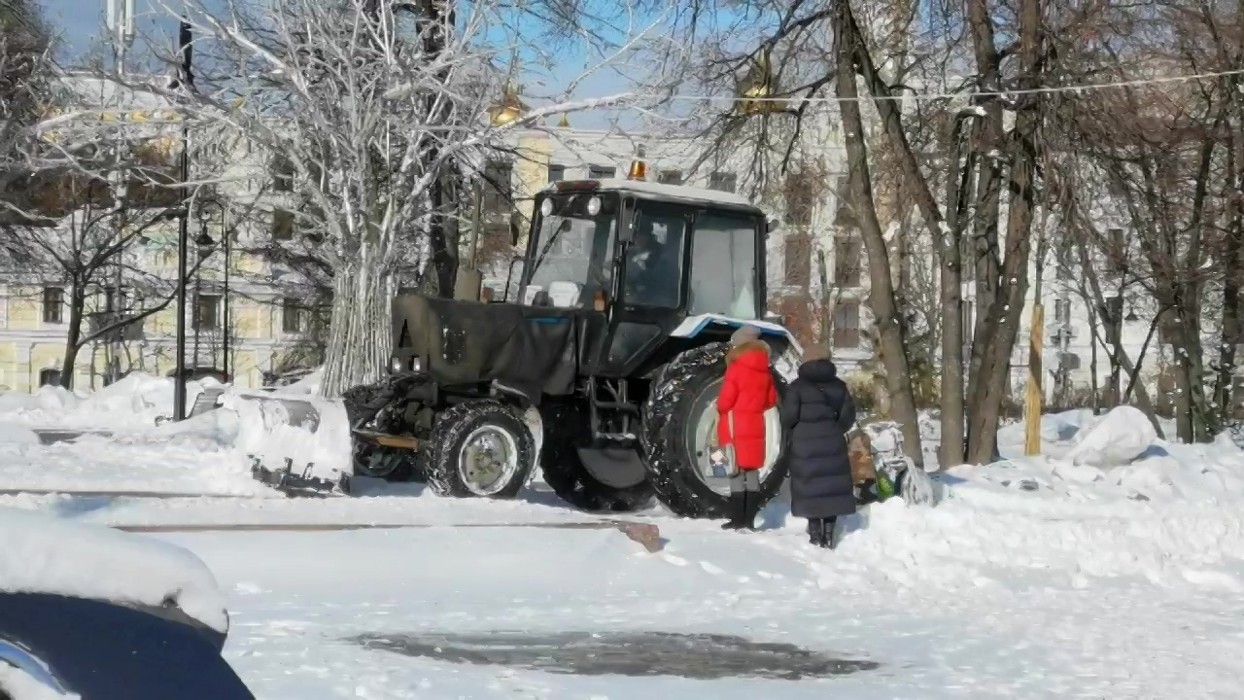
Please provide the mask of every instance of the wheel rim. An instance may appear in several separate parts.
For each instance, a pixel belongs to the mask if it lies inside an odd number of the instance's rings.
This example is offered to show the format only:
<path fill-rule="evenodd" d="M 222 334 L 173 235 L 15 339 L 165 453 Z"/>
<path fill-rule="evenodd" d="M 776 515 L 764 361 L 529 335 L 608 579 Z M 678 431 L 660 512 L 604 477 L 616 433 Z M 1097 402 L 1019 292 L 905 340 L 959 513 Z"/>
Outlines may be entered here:
<path fill-rule="evenodd" d="M 717 447 L 717 430 L 718 414 L 716 410 L 716 401 L 724 379 L 717 379 L 705 386 L 692 405 L 693 416 L 699 415 L 689 422 L 688 449 L 690 463 L 697 477 L 712 490 L 722 496 L 727 496 L 730 492 L 729 477 L 714 475 L 710 455 Z M 762 482 L 767 479 L 778 459 L 781 446 L 781 426 L 777 407 L 765 412 L 766 430 L 766 455 L 764 464 L 759 471 L 759 477 Z"/>
<path fill-rule="evenodd" d="M 388 476 L 396 470 L 405 456 L 396 450 L 383 448 L 376 448 L 359 456 L 359 471 L 365 475 L 375 478 L 383 478 Z"/>
<path fill-rule="evenodd" d="M 518 471 L 519 453 L 516 439 L 507 431 L 496 426 L 486 425 L 475 429 L 465 439 L 459 454 L 458 465 L 459 475 L 464 486 L 476 496 L 491 496 L 505 489 Z"/>

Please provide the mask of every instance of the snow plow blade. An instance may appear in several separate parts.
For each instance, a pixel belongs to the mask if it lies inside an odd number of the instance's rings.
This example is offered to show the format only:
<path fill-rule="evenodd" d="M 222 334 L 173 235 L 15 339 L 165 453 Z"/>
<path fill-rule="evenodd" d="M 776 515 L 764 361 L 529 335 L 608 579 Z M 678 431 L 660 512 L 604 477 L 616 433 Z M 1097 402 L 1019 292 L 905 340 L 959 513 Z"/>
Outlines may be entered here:
<path fill-rule="evenodd" d="M 350 427 L 343 403 L 304 393 L 258 390 L 230 392 L 221 403 L 239 415 L 238 449 L 251 461 L 251 473 L 255 479 L 291 496 L 349 495 L 353 473 L 352 460 L 353 447 Z"/>

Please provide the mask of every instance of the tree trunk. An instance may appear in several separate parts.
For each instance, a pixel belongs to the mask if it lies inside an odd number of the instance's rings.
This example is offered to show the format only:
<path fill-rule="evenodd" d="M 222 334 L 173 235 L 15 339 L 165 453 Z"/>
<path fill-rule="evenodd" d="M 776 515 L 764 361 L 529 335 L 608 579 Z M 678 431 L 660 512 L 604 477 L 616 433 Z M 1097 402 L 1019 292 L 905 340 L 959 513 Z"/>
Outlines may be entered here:
<path fill-rule="evenodd" d="M 893 418 L 901 423 L 907 455 L 919 467 L 923 467 L 923 454 L 917 413 L 912 393 L 903 327 L 898 316 L 887 247 L 876 211 L 863 124 L 859 106 L 855 72 L 847 68 L 852 66 L 858 38 L 851 30 L 852 19 L 849 1 L 837 2 L 834 18 L 837 63 L 836 88 L 838 97 L 843 98 L 840 108 L 848 162 L 848 174 L 852 203 L 856 211 L 868 261 L 870 280 L 869 304 L 877 330 L 879 350 L 885 371 Z"/>
<path fill-rule="evenodd" d="M 993 308 L 1000 279 L 1000 257 L 998 249 L 998 224 L 1001 207 L 1001 188 L 1003 169 L 1001 150 L 1004 139 L 1004 109 L 998 96 L 990 96 L 982 99 L 985 116 L 976 134 L 975 150 L 983 159 L 978 176 L 972 242 L 974 264 L 976 317 L 972 335 L 966 410 L 969 416 L 981 411 L 981 370 L 987 349 L 991 346 L 996 328 L 986 310 Z M 980 77 L 980 89 L 985 92 L 996 92 L 1001 86 L 1001 58 L 995 44 L 993 15 L 987 0 L 970 0 L 967 7 L 977 73 Z M 970 445 L 975 439 L 973 422 L 968 422 L 967 438 Z"/>
<path fill-rule="evenodd" d="M 1226 273 L 1224 278 L 1222 296 L 1223 320 L 1220 344 L 1218 375 L 1215 396 L 1219 411 L 1221 425 L 1225 425 L 1235 418 L 1234 381 L 1237 361 L 1236 352 L 1237 345 L 1244 341 L 1244 296 L 1241 292 L 1241 279 L 1244 274 L 1244 203 L 1238 200 L 1244 196 L 1244 162 L 1236 163 L 1237 155 L 1236 139 L 1232 133 L 1228 146 L 1229 177 L 1235 181 L 1237 195 L 1230 227 L 1226 237 L 1225 250 Z"/>
<path fill-rule="evenodd" d="M 336 397 L 350 387 L 377 381 L 387 369 L 392 350 L 392 291 L 391 276 L 364 250 L 353 269 L 345 268 L 335 275 L 330 327 L 330 339 L 327 346 L 321 394 L 328 397 Z"/>
<path fill-rule="evenodd" d="M 967 162 L 961 163 L 961 150 L 971 137 L 963 134 L 964 118 L 956 118 L 950 141 L 951 168 L 947 178 L 946 221 L 938 249 L 940 260 L 940 294 L 942 321 L 941 437 L 939 465 L 943 469 L 962 463 L 966 459 L 965 426 L 964 325 L 962 292 L 962 229 L 974 166 L 971 152 L 967 156 Z"/>
<path fill-rule="evenodd" d="M 81 345 L 82 329 L 82 323 L 84 318 L 85 298 L 85 285 L 76 279 L 71 282 L 68 324 L 64 355 L 61 368 L 60 385 L 66 389 L 73 389 L 76 360 Z"/>
<path fill-rule="evenodd" d="M 980 375 L 974 397 L 978 398 L 976 409 L 969 417 L 968 462 L 985 463 L 995 458 L 1001 405 L 1005 395 L 1011 356 L 1015 344 L 1028 287 L 1028 264 L 1036 197 L 1035 182 L 1038 145 L 1037 133 L 1042 116 L 1037 97 L 1030 97 L 1030 103 L 1016 112 L 1014 129 L 1010 139 L 1009 197 L 1005 257 L 1002 264 L 1000 294 L 994 298 L 986 318 L 986 326 L 993 330 L 991 340 L 981 351 Z M 1020 67 L 1023 87 L 1032 88 L 1039 83 L 1041 17 L 1039 0 L 1023 0 L 1020 7 Z"/>

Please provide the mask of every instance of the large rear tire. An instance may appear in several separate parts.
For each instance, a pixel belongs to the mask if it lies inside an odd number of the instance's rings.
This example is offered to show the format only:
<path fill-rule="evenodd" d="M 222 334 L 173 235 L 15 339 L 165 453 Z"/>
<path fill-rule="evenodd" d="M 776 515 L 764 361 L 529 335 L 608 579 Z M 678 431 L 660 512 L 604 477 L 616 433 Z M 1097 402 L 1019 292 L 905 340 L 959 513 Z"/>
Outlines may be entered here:
<path fill-rule="evenodd" d="M 431 436 L 432 450 L 427 467 L 427 482 L 436 494 L 449 497 L 506 499 L 515 497 L 528 480 L 534 467 L 536 456 L 535 442 L 530 429 L 514 411 L 500 402 L 492 400 L 476 400 L 452 406 L 438 416 Z"/>
<path fill-rule="evenodd" d="M 701 444 L 705 434 L 712 435 L 716 396 L 724 376 L 727 345 L 716 343 L 683 352 L 667 365 L 653 384 L 644 407 L 642 441 L 650 483 L 665 506 L 679 516 L 694 518 L 720 518 L 726 515 L 728 496 L 721 488 L 710 485 L 706 453 Z M 778 493 L 787 475 L 789 465 L 779 453 L 782 441 L 775 411 L 769 414 L 770 433 L 768 463 L 761 471 L 760 500 L 765 503 Z M 783 377 L 773 372 L 779 395 L 784 394 L 786 385 Z"/>
<path fill-rule="evenodd" d="M 584 466 L 576 448 L 589 435 L 590 427 L 583 411 L 572 405 L 550 403 L 541 407 L 545 432 L 540 462 L 544 480 L 559 497 L 575 507 L 590 512 L 630 512 L 641 509 L 650 503 L 654 493 L 652 487 L 645 481 L 631 487 L 621 488 L 608 485 L 593 477 Z"/>

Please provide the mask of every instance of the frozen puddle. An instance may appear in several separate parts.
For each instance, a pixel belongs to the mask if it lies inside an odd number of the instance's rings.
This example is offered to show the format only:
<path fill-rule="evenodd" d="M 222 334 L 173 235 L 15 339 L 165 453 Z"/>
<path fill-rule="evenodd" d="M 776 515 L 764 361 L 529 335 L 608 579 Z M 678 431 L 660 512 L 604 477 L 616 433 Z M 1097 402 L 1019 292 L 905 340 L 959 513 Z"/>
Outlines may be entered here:
<path fill-rule="evenodd" d="M 504 666 L 524 670 L 573 675 L 672 676 L 700 680 L 743 677 L 783 680 L 830 677 L 877 669 L 880 665 L 873 661 L 837 658 L 790 644 L 755 642 L 738 636 L 663 632 L 576 632 L 550 633 L 493 632 L 466 634 L 363 634 L 347 639 L 366 648 L 460 664 Z"/>

